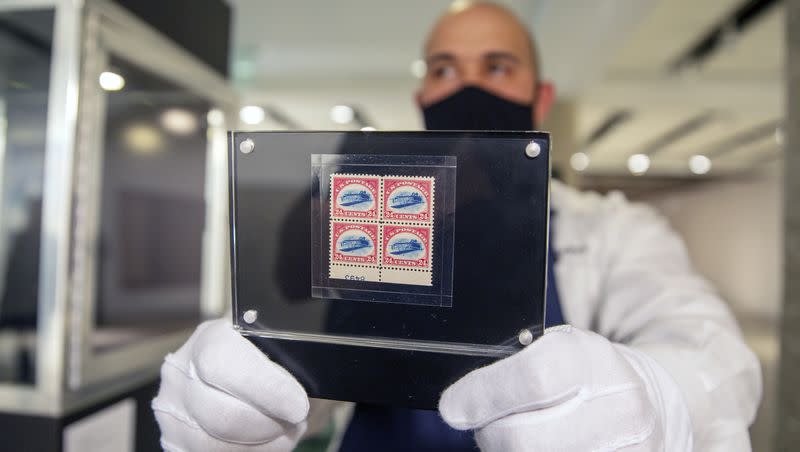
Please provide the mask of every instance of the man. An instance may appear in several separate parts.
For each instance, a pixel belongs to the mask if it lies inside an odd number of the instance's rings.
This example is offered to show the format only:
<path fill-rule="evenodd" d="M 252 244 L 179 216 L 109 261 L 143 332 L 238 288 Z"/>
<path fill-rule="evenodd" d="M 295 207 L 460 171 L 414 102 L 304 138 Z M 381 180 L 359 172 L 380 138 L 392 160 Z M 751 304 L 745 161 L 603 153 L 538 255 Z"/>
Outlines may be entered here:
<path fill-rule="evenodd" d="M 343 450 L 472 450 L 471 431 L 482 450 L 501 451 L 534 450 L 620 450 L 715 451 L 749 450 L 748 424 L 752 423 L 761 393 L 761 378 L 757 360 L 743 342 L 735 322 L 726 307 L 704 280 L 692 272 L 684 246 L 662 218 L 646 207 L 628 204 L 620 195 L 581 194 L 554 181 L 552 189 L 555 291 L 548 294 L 548 324 L 558 324 L 561 316 L 572 326 L 558 326 L 517 354 L 466 375 L 442 394 L 438 414 L 392 409 L 357 409 L 343 442 Z M 286 451 L 294 447 L 309 423 L 309 399 L 294 378 L 234 332 L 224 320 L 204 323 L 179 351 L 166 357 L 162 372 L 162 388 L 152 404 L 162 431 L 162 444 L 166 450 Z M 429 69 L 417 96 L 428 129 L 530 129 L 544 119 L 555 95 L 552 86 L 539 79 L 535 48 L 523 25 L 509 11 L 495 5 L 479 3 L 449 12 L 437 22 L 424 48 Z"/>

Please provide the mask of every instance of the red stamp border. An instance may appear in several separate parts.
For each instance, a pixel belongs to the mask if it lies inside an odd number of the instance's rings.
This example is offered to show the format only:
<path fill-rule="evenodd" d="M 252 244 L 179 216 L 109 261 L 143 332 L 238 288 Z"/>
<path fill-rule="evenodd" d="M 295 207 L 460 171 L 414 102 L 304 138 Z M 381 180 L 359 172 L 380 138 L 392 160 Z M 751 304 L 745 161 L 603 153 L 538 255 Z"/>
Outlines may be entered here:
<path fill-rule="evenodd" d="M 433 180 L 428 178 L 419 178 L 411 177 L 407 178 L 399 177 L 383 177 L 383 184 L 382 208 L 383 218 L 388 221 L 395 221 L 416 222 L 431 223 L 433 215 Z M 389 195 L 397 186 L 410 186 L 419 190 L 425 196 L 427 205 L 425 210 L 416 214 L 393 212 L 388 207 Z"/>
<path fill-rule="evenodd" d="M 432 253 L 432 249 L 431 245 L 432 239 L 432 231 L 430 226 L 415 225 L 396 225 L 384 224 L 381 231 L 382 239 L 381 253 L 382 255 L 382 265 L 390 267 L 403 268 L 423 269 L 427 270 L 431 269 Z M 426 250 L 426 256 L 415 260 L 394 259 L 387 251 L 387 246 L 392 237 L 402 232 L 408 232 L 416 235 L 422 240 Z"/>
<path fill-rule="evenodd" d="M 331 177 L 331 217 L 342 218 L 349 218 L 367 220 L 379 220 L 379 215 L 381 192 L 381 177 L 369 175 L 349 175 L 333 174 Z M 338 195 L 340 190 L 345 186 L 352 183 L 360 183 L 369 189 L 373 195 L 374 205 L 372 209 L 365 211 L 360 211 L 350 210 L 344 207 L 338 206 Z"/>
<path fill-rule="evenodd" d="M 378 266 L 378 256 L 379 250 L 377 246 L 379 242 L 379 225 L 372 223 L 359 223 L 343 221 L 331 221 L 331 230 L 330 249 L 331 263 L 350 264 Z M 337 252 L 336 247 L 339 237 L 342 233 L 352 229 L 358 229 L 363 231 L 369 235 L 375 245 L 372 254 L 367 256 L 347 256 Z"/>

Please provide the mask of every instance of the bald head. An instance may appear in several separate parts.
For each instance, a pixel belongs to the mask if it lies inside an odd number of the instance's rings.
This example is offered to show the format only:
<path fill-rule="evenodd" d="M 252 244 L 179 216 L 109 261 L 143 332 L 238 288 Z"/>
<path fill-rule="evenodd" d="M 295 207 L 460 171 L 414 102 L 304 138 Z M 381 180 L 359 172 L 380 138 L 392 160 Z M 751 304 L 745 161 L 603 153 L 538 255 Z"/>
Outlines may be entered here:
<path fill-rule="evenodd" d="M 427 72 L 417 93 L 417 102 L 422 109 L 441 100 L 467 86 L 475 86 L 508 100 L 522 104 L 533 104 L 534 123 L 540 124 L 554 100 L 554 90 L 552 85 L 539 79 L 536 48 L 530 33 L 521 21 L 509 10 L 494 3 L 457 1 L 446 13 L 437 20 L 426 41 L 424 49 Z"/>
<path fill-rule="evenodd" d="M 534 71 L 538 75 L 538 57 L 533 37 L 527 28 L 514 13 L 502 6 L 491 2 L 467 1 L 463 0 L 454 2 L 446 12 L 439 18 L 430 32 L 425 42 L 424 53 L 426 57 L 434 51 L 444 43 L 459 42 L 470 44 L 475 44 L 480 38 L 490 34 L 496 39 L 521 51 L 521 57 L 526 57 L 524 63 L 532 66 Z"/>

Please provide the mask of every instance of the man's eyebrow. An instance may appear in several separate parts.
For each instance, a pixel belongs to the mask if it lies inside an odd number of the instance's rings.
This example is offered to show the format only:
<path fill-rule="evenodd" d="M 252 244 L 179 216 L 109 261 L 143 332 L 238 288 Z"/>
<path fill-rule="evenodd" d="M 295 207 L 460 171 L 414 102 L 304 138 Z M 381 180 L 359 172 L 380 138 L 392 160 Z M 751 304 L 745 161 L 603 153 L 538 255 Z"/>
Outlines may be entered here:
<path fill-rule="evenodd" d="M 489 51 L 483 55 L 483 58 L 488 59 L 497 59 L 510 60 L 515 63 L 520 63 L 521 61 L 519 57 L 514 54 L 510 52 L 504 51 Z"/>
<path fill-rule="evenodd" d="M 456 60 L 455 55 L 445 52 L 441 52 L 428 56 L 426 59 L 426 64 L 431 65 L 434 63 L 442 61 L 452 61 Z"/>

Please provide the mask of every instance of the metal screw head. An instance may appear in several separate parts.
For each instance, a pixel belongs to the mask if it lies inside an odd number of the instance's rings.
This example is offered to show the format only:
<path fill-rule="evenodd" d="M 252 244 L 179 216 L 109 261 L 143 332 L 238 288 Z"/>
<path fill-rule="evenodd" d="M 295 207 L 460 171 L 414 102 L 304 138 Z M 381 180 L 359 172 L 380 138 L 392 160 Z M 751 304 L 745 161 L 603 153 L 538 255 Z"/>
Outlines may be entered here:
<path fill-rule="evenodd" d="M 526 329 L 522 329 L 519 333 L 518 337 L 519 343 L 526 346 L 532 343 L 533 339 L 533 335 L 530 331 Z"/>
<path fill-rule="evenodd" d="M 535 141 L 531 141 L 526 147 L 525 150 L 525 154 L 529 157 L 531 158 L 535 158 L 539 156 L 541 152 L 541 148 L 539 144 Z"/>
<path fill-rule="evenodd" d="M 258 313 L 256 310 L 249 310 L 243 313 L 243 319 L 246 323 L 250 324 L 254 323 L 257 319 Z"/>
<path fill-rule="evenodd" d="M 248 154 L 254 150 L 255 146 L 254 142 L 250 139 L 248 138 L 241 142 L 239 148 L 240 146 L 240 151 L 245 154 Z"/>

